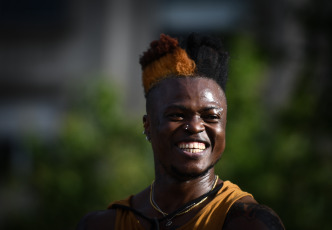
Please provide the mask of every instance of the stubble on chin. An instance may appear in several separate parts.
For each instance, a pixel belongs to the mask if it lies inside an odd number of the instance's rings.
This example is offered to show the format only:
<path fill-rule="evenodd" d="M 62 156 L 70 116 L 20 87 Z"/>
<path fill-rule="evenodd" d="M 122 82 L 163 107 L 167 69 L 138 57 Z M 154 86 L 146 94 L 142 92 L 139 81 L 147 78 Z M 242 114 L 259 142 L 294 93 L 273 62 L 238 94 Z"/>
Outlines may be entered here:
<path fill-rule="evenodd" d="M 221 157 L 219 157 L 216 161 L 206 168 L 204 171 L 197 173 L 184 172 L 180 170 L 174 166 L 172 164 L 171 168 L 171 171 L 172 175 L 180 181 L 186 181 L 196 179 L 202 177 L 204 177 L 219 161 Z"/>
<path fill-rule="evenodd" d="M 202 177 L 203 177 L 218 163 L 221 158 L 222 154 L 220 154 L 220 156 L 213 162 L 203 171 L 197 173 L 195 172 L 187 172 L 183 171 L 177 167 L 173 165 L 170 166 L 170 167 L 166 165 L 162 162 L 155 162 L 155 171 L 156 175 L 154 176 L 158 177 L 163 176 L 160 174 L 167 174 L 169 175 L 180 182 L 182 182 L 195 179 Z M 161 168 L 164 170 L 157 170 L 157 168 Z"/>

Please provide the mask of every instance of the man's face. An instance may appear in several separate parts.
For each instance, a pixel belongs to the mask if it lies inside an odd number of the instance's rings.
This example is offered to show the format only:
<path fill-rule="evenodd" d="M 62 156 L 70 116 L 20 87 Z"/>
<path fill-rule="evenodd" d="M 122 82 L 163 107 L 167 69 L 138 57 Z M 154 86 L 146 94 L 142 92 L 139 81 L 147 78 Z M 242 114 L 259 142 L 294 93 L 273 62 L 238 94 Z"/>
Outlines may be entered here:
<path fill-rule="evenodd" d="M 174 78 L 163 80 L 149 95 L 151 103 L 148 107 L 147 115 L 144 119 L 145 132 L 150 136 L 154 154 L 156 171 L 157 174 L 167 174 L 180 180 L 184 180 L 200 176 L 213 166 L 219 159 L 225 147 L 225 133 L 227 106 L 224 92 L 216 82 L 210 79 L 193 77 L 187 77 L 183 78 Z"/>

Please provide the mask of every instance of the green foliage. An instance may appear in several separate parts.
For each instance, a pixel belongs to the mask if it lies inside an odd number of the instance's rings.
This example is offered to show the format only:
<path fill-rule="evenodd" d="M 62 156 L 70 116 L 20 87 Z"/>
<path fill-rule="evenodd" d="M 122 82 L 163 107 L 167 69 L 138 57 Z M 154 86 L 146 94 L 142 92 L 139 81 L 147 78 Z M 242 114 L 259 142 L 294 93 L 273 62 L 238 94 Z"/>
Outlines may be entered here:
<path fill-rule="evenodd" d="M 262 86 L 262 78 L 264 70 L 264 63 L 261 62 L 256 51 L 251 41 L 247 39 L 243 39 L 235 41 L 234 48 L 230 50 L 234 57 L 231 58 L 230 73 L 229 82 L 227 88 L 228 114 L 227 116 L 226 149 L 219 165 L 218 170 L 224 178 L 229 178 L 237 182 L 236 175 L 242 173 L 247 175 L 259 168 L 261 168 L 264 163 L 262 156 L 264 157 L 264 150 L 257 146 L 263 145 L 266 137 L 264 134 L 264 120 L 266 120 L 260 100 L 260 94 Z M 235 57 L 239 52 L 242 56 Z"/>
<path fill-rule="evenodd" d="M 79 95 L 76 99 L 74 96 L 68 113 L 64 115 L 64 121 L 58 139 L 51 143 L 41 143 L 36 139 L 30 138 L 28 142 L 32 153 L 33 163 L 33 173 L 30 178 L 33 189 L 38 196 L 38 210 L 34 215 L 32 223 L 25 222 L 25 229 L 74 229 L 80 218 L 89 211 L 105 209 L 111 201 L 124 198 L 130 194 L 134 194 L 152 181 L 153 175 L 153 158 L 151 149 L 142 132 L 142 124 L 140 119 L 124 112 L 119 99 L 119 94 L 105 79 L 79 86 L 72 95 Z M 14 224 L 10 229 L 20 229 L 23 224 L 21 220 L 19 226 Z"/>
<path fill-rule="evenodd" d="M 226 150 L 216 170 L 223 179 L 228 179 L 236 183 L 243 189 L 253 194 L 256 200 L 271 207 L 279 214 L 287 229 L 331 229 L 332 221 L 328 215 L 332 200 L 329 195 L 332 191 L 332 162 L 331 155 L 324 155 L 318 141 L 313 141 L 320 138 L 316 136 L 317 124 L 315 109 L 320 102 L 314 98 L 310 84 L 312 77 L 300 76 L 301 80 L 294 95 L 282 111 L 275 111 L 273 116 L 262 103 L 264 96 L 263 88 L 264 80 L 264 73 L 268 63 L 264 63 L 252 39 L 242 38 L 234 41 L 232 52 L 233 56 L 240 53 L 239 57 L 232 59 L 230 74 L 230 79 L 227 91 L 228 104 L 227 143 Z M 328 124 L 328 121 L 320 121 L 324 124 Z M 324 130 L 328 127 L 324 125 Z"/>

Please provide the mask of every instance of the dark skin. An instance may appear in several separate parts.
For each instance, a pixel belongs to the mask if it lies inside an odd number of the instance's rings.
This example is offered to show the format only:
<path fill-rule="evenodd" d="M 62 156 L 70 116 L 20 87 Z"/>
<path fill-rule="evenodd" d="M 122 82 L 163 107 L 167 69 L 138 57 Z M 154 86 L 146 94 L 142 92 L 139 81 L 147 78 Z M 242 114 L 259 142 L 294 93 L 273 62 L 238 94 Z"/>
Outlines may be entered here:
<path fill-rule="evenodd" d="M 225 135 L 227 108 L 226 98 L 224 92 L 214 80 L 196 77 L 189 77 L 185 78 L 172 78 L 164 80 L 149 93 L 147 100 L 147 114 L 143 118 L 145 132 L 151 143 L 154 154 L 155 172 L 155 185 L 154 198 L 159 207 L 166 213 L 171 213 L 190 201 L 210 191 L 215 179 L 214 166 L 220 158 L 225 148 Z M 276 214 L 270 209 L 257 203 L 252 197 L 248 196 L 237 201 L 232 207 L 226 218 L 223 229 L 283 229 L 282 223 Z M 78 229 L 114 229 L 114 222 L 116 214 L 115 210 L 108 210 L 87 215 L 79 224 Z M 132 198 L 132 207 L 147 216 L 160 218 L 164 216 L 155 210 L 149 202 L 150 186 Z M 197 214 L 213 197 L 209 197 L 206 201 L 189 212 L 173 219 L 173 227 L 182 226 Z M 138 218 L 142 226 L 146 229 L 150 228 L 150 223 L 142 218 Z M 161 230 L 165 225 L 165 221 L 160 223 Z M 219 178 L 217 184 L 223 183 Z"/>

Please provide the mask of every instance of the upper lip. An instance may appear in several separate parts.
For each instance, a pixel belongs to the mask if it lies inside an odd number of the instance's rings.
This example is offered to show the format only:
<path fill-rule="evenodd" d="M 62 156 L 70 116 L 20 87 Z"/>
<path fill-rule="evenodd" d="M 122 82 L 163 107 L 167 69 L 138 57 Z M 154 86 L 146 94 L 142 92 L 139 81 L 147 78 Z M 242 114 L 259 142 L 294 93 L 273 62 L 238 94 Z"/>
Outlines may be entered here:
<path fill-rule="evenodd" d="M 203 143 L 205 144 L 205 148 L 207 148 L 211 145 L 210 144 L 208 141 L 200 139 L 194 138 L 189 138 L 191 139 L 187 138 L 189 139 L 182 139 L 182 140 L 177 142 L 177 147 L 180 143 L 185 142 L 198 142 Z"/>

